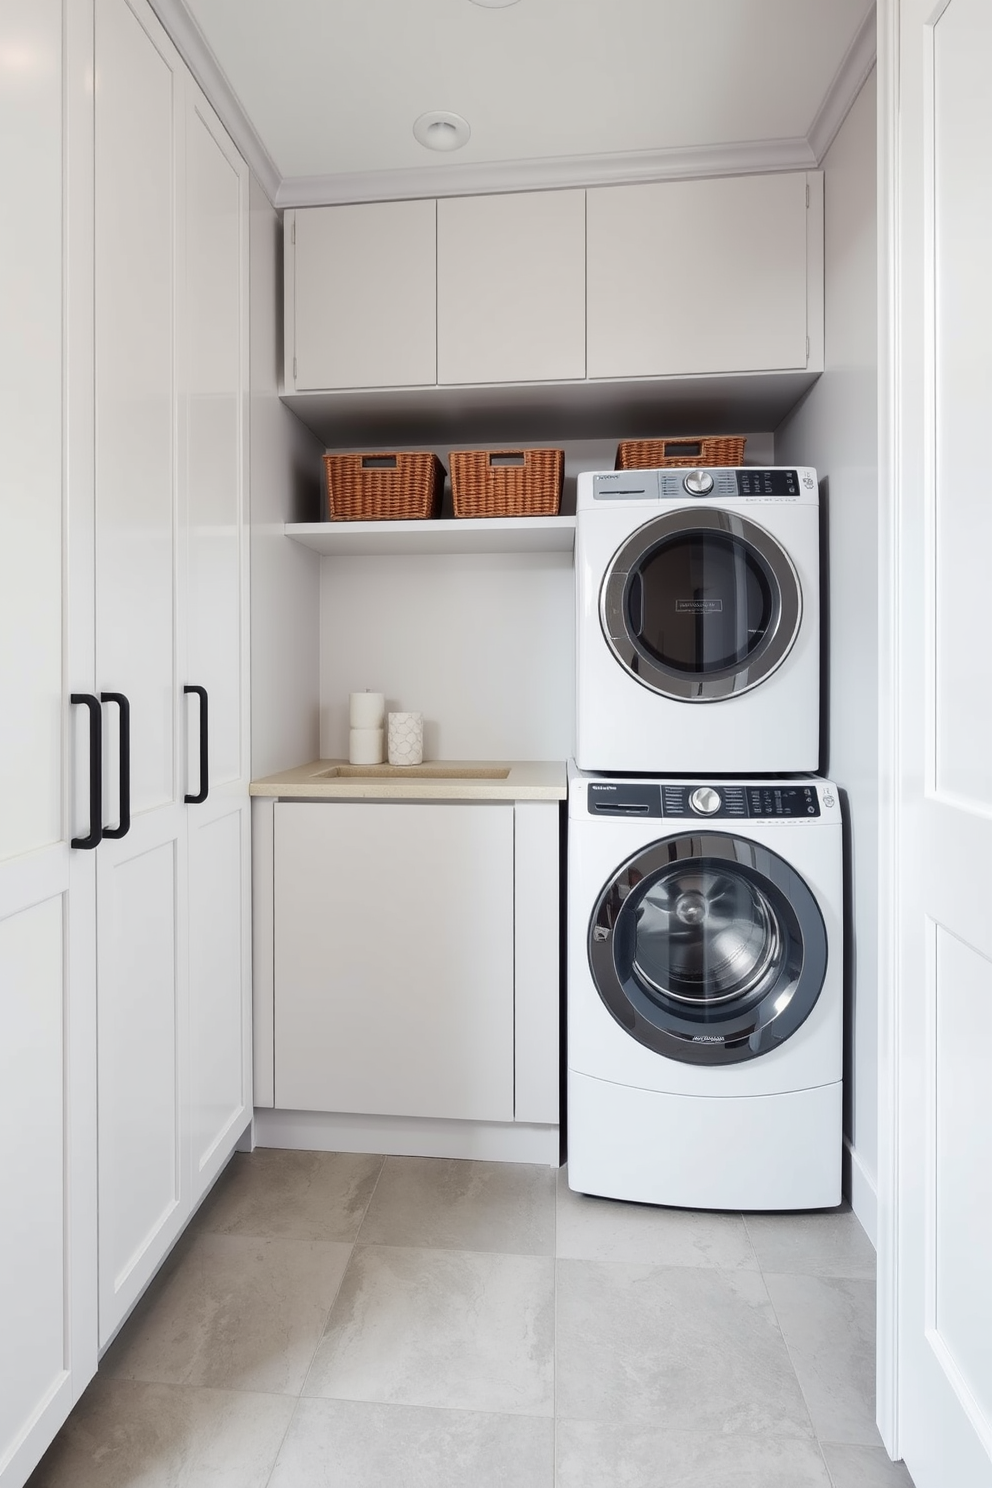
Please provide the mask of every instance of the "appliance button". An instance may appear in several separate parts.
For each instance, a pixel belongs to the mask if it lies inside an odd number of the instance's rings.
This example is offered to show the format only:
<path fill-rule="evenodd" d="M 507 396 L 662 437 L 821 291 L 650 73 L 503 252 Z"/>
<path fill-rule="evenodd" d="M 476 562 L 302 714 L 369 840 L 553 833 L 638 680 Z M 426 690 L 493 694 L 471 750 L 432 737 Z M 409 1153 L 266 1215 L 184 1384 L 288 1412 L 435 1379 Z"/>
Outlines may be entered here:
<path fill-rule="evenodd" d="M 713 476 L 706 470 L 693 470 L 684 477 L 683 482 L 684 489 L 691 495 L 704 496 L 713 490 L 714 484 Z"/>
<path fill-rule="evenodd" d="M 699 787 L 690 794 L 690 805 L 697 814 L 710 815 L 718 811 L 722 803 L 719 791 L 709 787 Z"/>

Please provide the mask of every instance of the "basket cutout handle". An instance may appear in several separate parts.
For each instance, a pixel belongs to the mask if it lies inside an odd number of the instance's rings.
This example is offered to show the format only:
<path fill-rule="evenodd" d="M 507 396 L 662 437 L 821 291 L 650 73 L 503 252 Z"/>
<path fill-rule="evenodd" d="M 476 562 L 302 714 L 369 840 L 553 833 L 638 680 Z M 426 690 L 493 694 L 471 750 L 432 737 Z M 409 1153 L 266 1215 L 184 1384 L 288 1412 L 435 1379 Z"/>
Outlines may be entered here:
<path fill-rule="evenodd" d="M 489 467 L 519 467 L 526 465 L 526 457 L 524 452 L 508 452 L 489 453 Z"/>
<path fill-rule="evenodd" d="M 702 443 L 698 441 L 681 441 L 665 440 L 665 448 L 666 456 L 670 455 L 680 457 L 695 458 L 702 456 Z"/>
<path fill-rule="evenodd" d="M 362 469 L 396 469 L 397 465 L 397 459 L 396 455 L 387 455 L 375 456 L 367 455 L 362 457 Z"/>

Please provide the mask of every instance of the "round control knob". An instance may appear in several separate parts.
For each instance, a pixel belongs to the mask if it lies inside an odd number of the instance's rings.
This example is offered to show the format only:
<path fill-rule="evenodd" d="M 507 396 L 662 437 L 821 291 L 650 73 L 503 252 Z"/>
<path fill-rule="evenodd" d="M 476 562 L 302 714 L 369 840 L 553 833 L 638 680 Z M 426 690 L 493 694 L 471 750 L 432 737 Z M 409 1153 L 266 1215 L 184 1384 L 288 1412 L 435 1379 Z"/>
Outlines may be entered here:
<path fill-rule="evenodd" d="M 686 475 L 683 480 L 684 489 L 691 495 L 704 496 L 713 490 L 714 482 L 712 475 L 706 470 L 693 470 Z"/>
<path fill-rule="evenodd" d="M 710 815 L 718 811 L 722 803 L 719 791 L 710 787 L 699 787 L 690 794 L 690 805 L 694 812 L 704 815 Z"/>

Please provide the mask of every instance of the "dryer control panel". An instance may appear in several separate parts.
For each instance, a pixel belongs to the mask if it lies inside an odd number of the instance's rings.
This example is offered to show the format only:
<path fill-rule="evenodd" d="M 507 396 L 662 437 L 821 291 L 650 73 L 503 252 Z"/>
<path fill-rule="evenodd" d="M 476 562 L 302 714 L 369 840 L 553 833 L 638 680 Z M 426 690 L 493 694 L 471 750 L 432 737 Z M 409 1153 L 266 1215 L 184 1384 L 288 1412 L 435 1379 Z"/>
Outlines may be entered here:
<path fill-rule="evenodd" d="M 822 813 L 816 784 L 781 784 L 773 782 L 703 784 L 679 782 L 618 782 L 592 782 L 588 785 L 587 802 L 590 816 L 675 818 L 689 820 L 817 818 Z M 828 807 L 834 804 L 833 794 L 823 802 Z"/>

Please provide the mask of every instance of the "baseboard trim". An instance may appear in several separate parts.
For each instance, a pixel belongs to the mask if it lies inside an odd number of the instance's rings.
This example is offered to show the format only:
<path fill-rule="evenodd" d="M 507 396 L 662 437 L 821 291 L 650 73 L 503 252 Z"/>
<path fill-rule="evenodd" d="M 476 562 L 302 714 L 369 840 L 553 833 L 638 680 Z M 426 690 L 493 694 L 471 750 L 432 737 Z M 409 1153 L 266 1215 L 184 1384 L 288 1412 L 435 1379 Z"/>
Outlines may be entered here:
<path fill-rule="evenodd" d="M 255 1109 L 254 1134 L 255 1146 L 296 1150 L 332 1151 L 455 1158 L 560 1166 L 560 1135 L 558 1126 L 438 1120 L 440 1119 L 362 1116 L 348 1114 L 267 1109 Z"/>
<path fill-rule="evenodd" d="M 852 1209 L 873 1246 L 877 1250 L 878 1199 L 875 1182 L 846 1135 L 844 1141 L 842 1177 L 843 1192 L 849 1197 Z"/>

